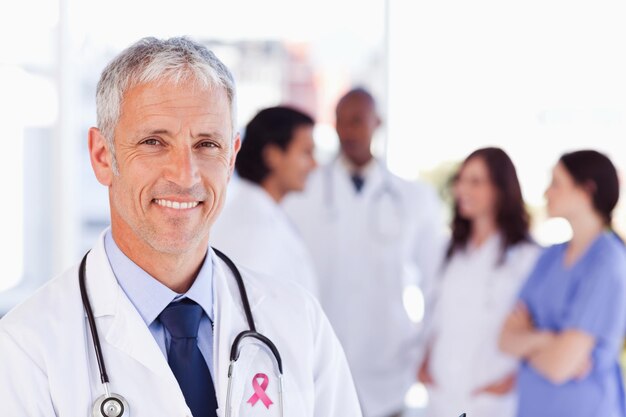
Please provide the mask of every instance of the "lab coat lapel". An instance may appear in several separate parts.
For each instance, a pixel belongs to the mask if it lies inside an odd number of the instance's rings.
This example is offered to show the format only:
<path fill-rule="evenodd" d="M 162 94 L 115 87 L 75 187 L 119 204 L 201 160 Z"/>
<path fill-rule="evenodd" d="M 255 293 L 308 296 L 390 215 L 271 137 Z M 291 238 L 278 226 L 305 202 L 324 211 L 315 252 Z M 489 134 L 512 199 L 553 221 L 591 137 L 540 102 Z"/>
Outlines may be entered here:
<path fill-rule="evenodd" d="M 102 333 L 100 337 L 102 342 L 108 343 L 140 363 L 177 389 L 178 385 L 170 369 L 166 359 L 159 348 L 150 331 L 141 317 L 119 285 L 110 266 L 104 247 L 104 233 L 88 257 L 86 278 L 88 292 L 92 305 L 98 328 Z M 110 317 L 108 329 L 103 318 Z"/>
<path fill-rule="evenodd" d="M 211 249 L 211 254 L 213 262 L 214 308 L 214 362 L 215 378 L 217 382 L 216 391 L 219 408 L 219 416 L 225 416 L 225 403 L 227 395 L 228 377 L 228 369 L 230 362 L 230 356 L 232 344 L 236 336 L 241 332 L 249 329 L 241 302 L 241 298 L 235 278 L 227 265 L 218 258 Z M 252 284 L 244 279 L 245 285 L 253 315 L 265 297 L 258 287 Z M 256 325 L 259 326 L 258 317 L 254 316 Z"/>
<path fill-rule="evenodd" d="M 337 194 L 336 198 L 340 201 L 345 201 L 346 199 L 350 201 L 366 199 L 368 200 L 377 193 L 379 188 L 383 185 L 383 172 L 384 168 L 378 160 L 372 160 L 372 166 L 367 168 L 364 177 L 365 182 L 359 194 L 355 193 L 351 178 L 352 174 L 346 165 L 342 160 L 340 156 L 333 161 L 332 170 L 333 179 L 332 184 L 335 188 L 334 192 Z M 358 205 L 363 206 L 360 202 Z"/>
<path fill-rule="evenodd" d="M 373 196 L 379 195 L 380 189 L 383 185 L 383 169 L 385 169 L 379 161 L 375 160 L 372 162 L 372 166 L 368 168 L 367 173 L 365 177 L 366 182 L 362 191 L 363 197 L 370 201 L 372 200 Z"/>
<path fill-rule="evenodd" d="M 178 392 L 184 404 L 184 398 L 166 360 L 149 330 L 136 310 L 119 285 L 112 271 L 105 252 L 103 234 L 88 257 L 87 264 L 87 288 L 98 327 L 105 336 L 102 342 L 107 343 L 131 357 L 153 372 L 169 386 L 170 392 Z M 226 265 L 210 250 L 213 262 L 214 308 L 214 380 L 219 408 L 219 415 L 223 417 L 228 379 L 228 366 L 230 362 L 230 352 L 233 340 L 241 331 L 248 330 L 248 326 L 243 309 L 239 292 L 235 278 Z M 264 298 L 262 289 L 245 280 L 248 296 L 253 314 Z M 101 319 L 105 317 L 111 318 L 108 328 Z M 254 324 L 259 325 L 257 316 Z"/>
<path fill-rule="evenodd" d="M 135 359 L 160 377 L 164 378 L 170 383 L 177 387 L 178 385 L 164 356 L 150 331 L 138 313 L 124 294 L 121 294 L 118 301 L 116 311 L 111 325 L 106 335 L 106 341 Z"/>

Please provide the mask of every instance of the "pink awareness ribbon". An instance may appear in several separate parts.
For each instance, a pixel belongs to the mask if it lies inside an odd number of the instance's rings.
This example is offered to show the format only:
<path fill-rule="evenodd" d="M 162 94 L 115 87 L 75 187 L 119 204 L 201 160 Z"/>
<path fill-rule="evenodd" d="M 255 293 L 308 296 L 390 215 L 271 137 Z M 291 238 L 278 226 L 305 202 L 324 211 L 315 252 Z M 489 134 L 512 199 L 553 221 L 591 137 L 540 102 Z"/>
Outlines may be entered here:
<path fill-rule="evenodd" d="M 262 373 L 257 373 L 253 378 L 252 382 L 253 388 L 255 392 L 246 403 L 250 403 L 253 407 L 260 399 L 268 410 L 273 403 L 267 395 L 265 391 L 267 388 L 269 383 L 269 379 L 267 375 Z M 259 378 L 264 380 L 260 385 L 257 381 Z"/>

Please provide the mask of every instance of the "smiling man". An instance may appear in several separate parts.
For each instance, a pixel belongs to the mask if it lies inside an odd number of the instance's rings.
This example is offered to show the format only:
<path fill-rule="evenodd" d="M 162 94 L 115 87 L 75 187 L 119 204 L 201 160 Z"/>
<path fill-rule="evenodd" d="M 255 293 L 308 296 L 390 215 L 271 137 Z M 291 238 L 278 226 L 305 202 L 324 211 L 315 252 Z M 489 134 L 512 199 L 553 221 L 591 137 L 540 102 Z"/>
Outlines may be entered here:
<path fill-rule="evenodd" d="M 235 127 L 235 86 L 229 70 L 206 48 L 185 38 L 162 40 L 146 37 L 120 54 L 104 70 L 97 89 L 98 127 L 89 130 L 89 154 L 96 179 L 109 190 L 111 224 L 81 263 L 53 280 L 0 321 L 0 392 L 5 416 L 182 416 L 207 417 L 245 414 L 258 416 L 361 416 L 359 406 L 342 349 L 315 299 L 296 285 L 238 270 L 225 256 L 209 248 L 210 230 L 222 207 L 240 143 Z M 263 334 L 243 333 L 251 328 Z"/>

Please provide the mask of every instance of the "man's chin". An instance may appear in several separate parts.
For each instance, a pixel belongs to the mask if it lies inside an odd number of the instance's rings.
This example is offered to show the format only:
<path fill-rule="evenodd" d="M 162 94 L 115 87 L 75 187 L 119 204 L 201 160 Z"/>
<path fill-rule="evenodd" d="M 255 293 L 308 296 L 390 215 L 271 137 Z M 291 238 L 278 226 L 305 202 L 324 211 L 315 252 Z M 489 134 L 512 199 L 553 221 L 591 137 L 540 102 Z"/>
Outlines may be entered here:
<path fill-rule="evenodd" d="M 151 245 L 155 250 L 157 252 L 168 255 L 182 255 L 198 249 L 199 245 L 203 244 L 202 240 L 196 234 L 187 234 L 183 235 L 179 234 L 171 234 L 169 235 L 159 236 L 151 242 Z M 206 242 L 204 242 L 204 246 L 206 246 Z"/>

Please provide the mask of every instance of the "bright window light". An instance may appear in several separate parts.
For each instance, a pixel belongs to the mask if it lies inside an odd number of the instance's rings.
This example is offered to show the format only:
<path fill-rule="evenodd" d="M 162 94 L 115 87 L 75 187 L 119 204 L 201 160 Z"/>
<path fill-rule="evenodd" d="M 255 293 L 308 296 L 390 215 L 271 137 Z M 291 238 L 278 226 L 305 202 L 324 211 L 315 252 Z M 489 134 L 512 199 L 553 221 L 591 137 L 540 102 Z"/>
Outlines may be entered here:
<path fill-rule="evenodd" d="M 424 298 L 423 293 L 417 285 L 409 285 L 405 287 L 403 294 L 403 304 L 406 311 L 411 321 L 416 324 L 421 323 L 424 317 L 425 309 L 425 302 Z"/>
<path fill-rule="evenodd" d="M 576 149 L 593 148 L 608 154 L 620 168 L 626 169 L 626 153 L 623 145 L 626 132 L 626 55 L 615 52 L 626 50 L 626 2 L 607 0 L 575 2 L 565 0 L 532 0 L 516 3 L 495 0 L 416 2 L 390 1 L 389 26 L 389 56 L 388 165 L 393 172 L 410 180 L 423 176 L 448 162 L 461 160 L 478 147 L 497 146 L 506 150 L 516 164 L 526 200 L 534 209 L 544 205 L 543 193 L 549 182 L 550 171 L 562 153 Z M 552 226 L 558 222 L 542 226 L 542 239 L 552 242 L 563 239 L 566 235 L 562 226 Z"/>
<path fill-rule="evenodd" d="M 0 230 L 2 230 L 2 239 L 0 239 L 0 250 L 2 254 L 3 272 L 0 278 L 0 292 L 12 288 L 20 282 L 23 274 L 23 202 L 24 198 L 23 187 L 23 155 L 24 121 L 19 117 L 7 117 L 3 122 L 3 149 L 0 153 L 0 187 L 5 198 L 0 213 Z M 21 89 L 23 75 L 19 69 L 6 66 L 0 66 L 0 96 L 0 113 L 15 116 L 20 115 Z"/>
<path fill-rule="evenodd" d="M 405 399 L 405 406 L 410 409 L 422 409 L 426 407 L 428 403 L 428 393 L 426 388 L 423 384 L 419 383 L 414 383 L 411 387 L 406 394 Z"/>

